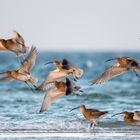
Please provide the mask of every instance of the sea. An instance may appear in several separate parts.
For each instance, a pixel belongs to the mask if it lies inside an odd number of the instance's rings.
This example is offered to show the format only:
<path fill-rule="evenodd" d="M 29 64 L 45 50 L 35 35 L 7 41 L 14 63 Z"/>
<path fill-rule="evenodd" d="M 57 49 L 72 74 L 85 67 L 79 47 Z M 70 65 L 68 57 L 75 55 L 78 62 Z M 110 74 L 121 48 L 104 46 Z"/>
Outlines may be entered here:
<path fill-rule="evenodd" d="M 105 60 L 116 57 L 120 57 L 127 56 L 140 60 L 140 52 L 81 52 L 45 52 L 37 52 L 37 58 L 36 63 L 30 74 L 38 78 L 36 85 L 39 85 L 49 73 L 52 70 L 56 68 L 53 64 L 45 65 L 45 63 L 50 61 L 67 59 L 77 66 L 84 70 L 84 74 L 75 84 L 82 87 L 83 93 L 76 92 L 77 94 L 74 93 L 68 96 L 64 96 L 62 97 L 52 104 L 48 110 L 40 114 L 39 111 L 45 95 L 48 91 L 33 91 L 24 83 L 17 81 L 0 81 L 0 140 L 19 139 L 28 139 L 30 140 L 35 139 L 37 140 L 41 138 L 43 140 L 47 138 L 47 140 L 51 140 L 56 139 L 60 140 L 64 139 L 69 140 L 71 139 L 76 140 L 90 139 L 105 140 L 113 140 L 117 139 L 122 140 L 128 139 L 139 140 L 140 138 L 140 126 L 126 125 L 123 121 L 123 115 L 117 115 L 112 117 L 113 114 L 118 113 L 124 111 L 140 111 L 140 77 L 136 76 L 134 72 L 130 71 L 122 75 L 113 78 L 109 81 L 101 84 L 95 85 L 91 85 L 90 81 L 94 80 L 102 74 L 106 68 L 116 63 L 112 61 L 106 63 Z M 107 115 L 100 119 L 98 125 L 94 129 L 90 129 L 89 126 L 90 122 L 86 121 L 81 113 L 79 109 L 71 111 L 70 110 L 80 105 L 80 104 L 84 104 L 88 108 L 93 108 L 109 112 Z M 13 70 L 19 67 L 25 56 L 17 57 L 11 53 L 0 52 L 0 72 L 7 70 Z M 1 78 L 4 75 L 0 74 L 0 75 Z"/>

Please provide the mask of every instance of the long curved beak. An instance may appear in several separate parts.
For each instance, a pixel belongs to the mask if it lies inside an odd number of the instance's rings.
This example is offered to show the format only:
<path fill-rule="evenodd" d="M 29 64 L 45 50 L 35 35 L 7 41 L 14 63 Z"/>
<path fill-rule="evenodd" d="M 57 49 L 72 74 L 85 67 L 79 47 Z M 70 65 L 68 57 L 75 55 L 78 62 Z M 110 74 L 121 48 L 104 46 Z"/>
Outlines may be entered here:
<path fill-rule="evenodd" d="M 54 81 L 50 82 L 47 82 L 47 84 L 54 84 L 56 82 Z"/>
<path fill-rule="evenodd" d="M 71 111 L 72 111 L 79 108 L 81 106 L 77 106 L 79 107 L 76 107 L 70 110 Z"/>
<path fill-rule="evenodd" d="M 48 62 L 43 65 L 45 65 L 55 63 L 52 61 L 50 62 Z"/>
<path fill-rule="evenodd" d="M 111 58 L 113 59 L 109 59 L 104 62 L 106 62 L 118 59 L 116 58 Z"/>
<path fill-rule="evenodd" d="M 122 113 L 118 113 L 111 116 L 113 117 L 117 115 L 124 114 L 124 112 L 120 112 Z"/>

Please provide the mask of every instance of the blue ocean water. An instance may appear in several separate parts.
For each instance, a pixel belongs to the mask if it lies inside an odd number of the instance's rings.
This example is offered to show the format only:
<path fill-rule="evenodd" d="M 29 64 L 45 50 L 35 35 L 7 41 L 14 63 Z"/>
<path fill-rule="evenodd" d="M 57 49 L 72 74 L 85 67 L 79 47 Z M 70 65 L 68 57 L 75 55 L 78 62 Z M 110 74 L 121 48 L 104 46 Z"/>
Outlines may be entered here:
<path fill-rule="evenodd" d="M 34 131 L 57 132 L 94 132 L 95 130 L 99 132 L 101 131 L 114 132 L 134 131 L 140 133 L 140 127 L 136 126 L 129 126 L 124 124 L 121 116 L 112 117 L 113 114 L 124 111 L 131 111 L 140 110 L 140 78 L 135 76 L 134 72 L 129 72 L 125 74 L 119 76 L 103 84 L 95 85 L 91 86 L 89 81 L 95 79 L 102 74 L 107 67 L 113 64 L 113 62 L 104 63 L 105 60 L 115 57 L 129 56 L 140 60 L 140 56 L 139 53 L 125 53 L 119 52 L 115 53 L 109 52 L 83 53 L 53 52 L 38 52 L 36 64 L 31 73 L 39 79 L 36 85 L 39 85 L 42 81 L 48 74 L 50 70 L 54 69 L 54 65 L 44 65 L 46 62 L 54 60 L 61 60 L 66 58 L 84 70 L 84 74 L 82 78 L 78 80 L 76 84 L 80 86 L 84 92 L 78 96 L 73 94 L 68 96 L 63 97 L 56 101 L 47 111 L 43 113 L 38 113 L 41 106 L 44 96 L 46 92 L 32 92 L 28 86 L 23 83 L 17 81 L 7 82 L 0 82 L 0 131 L 5 131 L 9 130 L 14 131 Z M 80 105 L 81 104 L 85 104 L 89 108 L 96 108 L 105 111 L 109 111 L 109 114 L 99 121 L 99 125 L 93 130 L 88 130 L 89 122 L 85 121 L 83 117 L 78 109 L 70 112 L 71 109 Z M 10 53 L 0 53 L 0 71 L 15 69 L 20 65 L 19 60 L 23 59 L 21 56 L 19 59 L 14 55 Z"/>

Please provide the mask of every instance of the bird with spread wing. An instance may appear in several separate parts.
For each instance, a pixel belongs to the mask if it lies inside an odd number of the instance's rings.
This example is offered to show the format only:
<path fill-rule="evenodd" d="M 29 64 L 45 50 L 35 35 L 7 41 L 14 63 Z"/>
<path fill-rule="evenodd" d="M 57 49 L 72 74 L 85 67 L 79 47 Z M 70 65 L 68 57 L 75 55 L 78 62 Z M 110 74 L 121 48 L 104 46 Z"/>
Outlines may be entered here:
<path fill-rule="evenodd" d="M 14 53 L 18 56 L 26 53 L 28 49 L 28 48 L 29 47 L 25 46 L 25 42 L 23 38 L 18 32 L 14 31 L 13 32 L 13 38 L 9 39 L 5 40 L 7 39 L 0 39 L 0 51 L 10 51 Z"/>
<path fill-rule="evenodd" d="M 56 69 L 50 72 L 43 82 L 37 87 L 35 88 L 38 90 L 46 90 L 48 89 L 48 85 L 50 82 L 54 82 L 55 81 L 60 80 L 65 77 L 69 75 L 72 75 L 75 80 L 76 80 L 83 75 L 83 70 L 79 68 L 74 65 L 69 61 L 65 59 L 64 58 L 62 62 L 60 61 L 55 61 L 46 63 L 49 64 L 51 63 L 55 65 L 56 67 Z"/>
<path fill-rule="evenodd" d="M 117 63 L 116 64 L 112 66 L 107 69 L 106 70 L 100 77 L 95 80 L 92 80 L 91 83 L 94 84 L 99 84 L 107 81 L 111 79 L 112 79 L 112 78 L 127 72 L 131 70 L 138 76 L 139 76 L 140 72 L 140 66 L 139 62 L 134 59 L 135 58 L 127 57 L 122 57 L 120 58 L 115 58 L 107 60 L 106 62 L 108 61 L 115 60 Z"/>
<path fill-rule="evenodd" d="M 8 70 L 1 73 L 2 74 L 6 75 L 5 76 L 0 78 L 0 81 L 7 81 L 16 80 L 24 82 L 29 86 L 29 82 L 30 83 L 33 85 L 35 82 L 36 84 L 37 79 L 34 77 L 30 75 L 30 72 L 33 66 L 35 65 L 37 52 L 35 47 L 32 47 L 28 55 L 21 64 L 20 67 L 15 70 Z"/>
<path fill-rule="evenodd" d="M 43 112 L 49 108 L 53 102 L 57 100 L 59 98 L 65 95 L 67 96 L 68 95 L 74 92 L 78 91 L 82 92 L 82 89 L 81 91 L 79 86 L 75 86 L 71 81 L 70 79 L 66 78 L 66 79 L 65 83 L 64 81 L 57 82 L 59 81 L 52 82 L 54 86 L 54 87 L 53 89 L 49 89 L 45 95 L 40 111 L 41 112 Z"/>

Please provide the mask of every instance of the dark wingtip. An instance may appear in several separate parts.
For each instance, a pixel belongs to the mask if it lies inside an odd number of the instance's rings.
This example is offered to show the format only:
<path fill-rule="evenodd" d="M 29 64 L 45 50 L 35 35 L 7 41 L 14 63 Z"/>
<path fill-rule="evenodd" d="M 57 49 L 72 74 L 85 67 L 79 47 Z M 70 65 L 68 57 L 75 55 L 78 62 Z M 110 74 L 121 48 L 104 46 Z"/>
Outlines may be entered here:
<path fill-rule="evenodd" d="M 66 86 L 71 86 L 71 82 L 69 78 L 66 77 Z"/>

